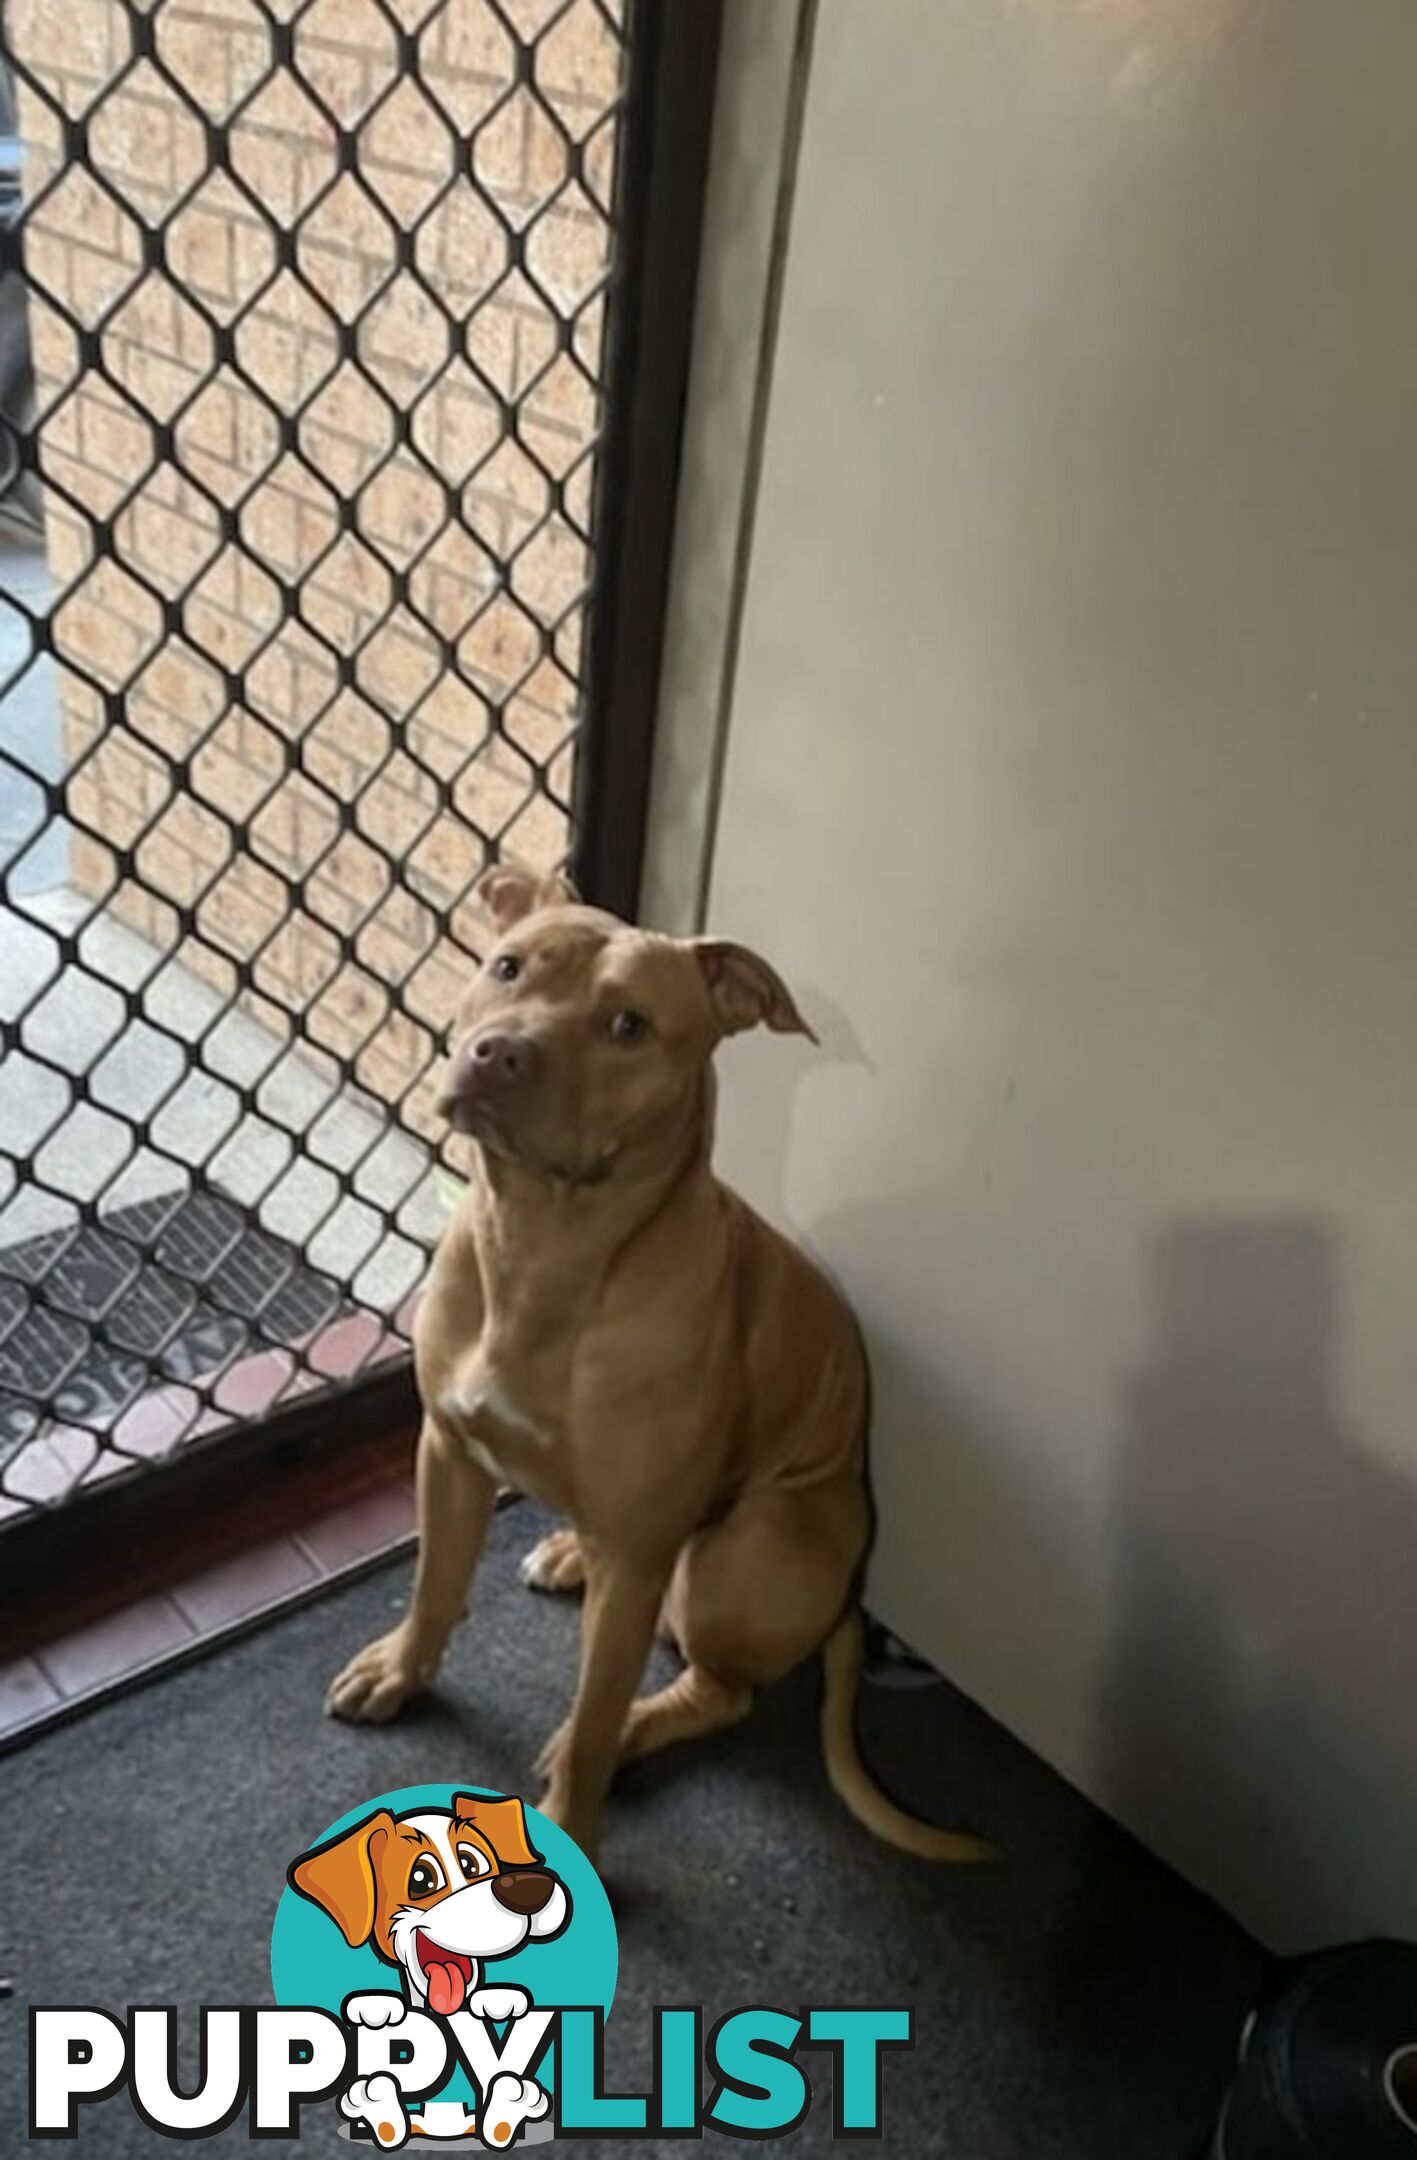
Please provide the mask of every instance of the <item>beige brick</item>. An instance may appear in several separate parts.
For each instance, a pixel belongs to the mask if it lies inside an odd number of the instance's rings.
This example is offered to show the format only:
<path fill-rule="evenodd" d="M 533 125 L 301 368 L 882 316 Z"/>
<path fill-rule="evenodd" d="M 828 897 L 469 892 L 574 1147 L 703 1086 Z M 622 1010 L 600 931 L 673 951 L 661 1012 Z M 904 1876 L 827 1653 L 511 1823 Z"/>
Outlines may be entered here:
<path fill-rule="evenodd" d="M 167 640 L 158 649 L 129 692 L 125 704 L 128 726 L 175 759 L 186 757 L 200 737 L 213 728 L 225 709 L 224 684 L 215 669 L 182 640 Z"/>
<path fill-rule="evenodd" d="M 456 319 L 464 319 L 475 304 L 490 294 L 508 267 L 510 254 L 506 231 L 483 196 L 464 178 L 459 178 L 420 223 L 415 240 L 415 257 L 421 277 L 435 286 L 448 313 Z"/>
<path fill-rule="evenodd" d="M 320 921 L 348 939 L 369 919 L 390 888 L 392 874 L 386 858 L 353 833 L 343 833 L 305 881 L 305 904 Z"/>
<path fill-rule="evenodd" d="M 161 272 L 153 271 L 134 289 L 105 327 L 103 334 L 104 363 L 133 401 L 165 424 L 193 395 L 210 370 L 214 348 L 210 327 Z M 101 378 L 94 377 L 91 387 L 100 388 Z"/>
<path fill-rule="evenodd" d="M 449 779 L 485 742 L 491 724 L 486 700 L 450 670 L 441 675 L 405 726 L 404 738 L 412 754 L 441 780 Z"/>
<path fill-rule="evenodd" d="M 298 585 L 330 549 L 338 531 L 337 502 L 328 488 L 314 475 L 304 461 L 292 454 L 284 457 L 242 505 L 241 522 L 243 546 L 287 587 Z"/>
<path fill-rule="evenodd" d="M 121 557 L 168 598 L 177 599 L 219 553 L 222 544 L 217 514 L 205 497 L 171 465 L 165 462 L 118 518 L 114 533 Z"/>
<path fill-rule="evenodd" d="M 301 274 L 329 309 L 344 322 L 354 322 L 370 304 L 393 270 L 395 259 L 394 230 L 367 189 L 351 174 L 345 174 L 305 217 L 298 230 L 297 253 Z"/>
<path fill-rule="evenodd" d="M 242 549 L 229 545 L 215 560 L 183 603 L 183 623 L 187 638 L 220 666 L 234 671 L 245 667 L 281 624 L 284 604 L 279 587 Z"/>
<path fill-rule="evenodd" d="M 440 646 L 406 609 L 398 607 L 365 644 L 356 666 L 362 689 L 371 700 L 390 713 L 401 714 L 423 697 L 435 683 L 444 665 Z"/>
<path fill-rule="evenodd" d="M 164 61 L 188 91 L 198 109 L 224 120 L 236 102 L 252 88 L 268 65 L 268 35 L 258 10 L 247 0 L 170 0 L 157 17 L 158 44 Z"/>
<path fill-rule="evenodd" d="M 98 172 L 147 223 L 158 223 L 200 176 L 207 160 L 204 133 L 197 120 L 148 61 L 143 60 L 99 103 L 89 124 L 90 155 Z"/>
<path fill-rule="evenodd" d="M 291 227 L 336 169 L 336 129 L 290 72 L 280 70 L 239 113 L 230 130 L 229 153 L 234 171 L 282 227 Z"/>
<path fill-rule="evenodd" d="M 403 570 L 426 553 L 448 516 L 448 491 L 423 461 L 401 450 L 388 457 L 361 491 L 358 509 L 359 528 L 383 560 Z"/>
<path fill-rule="evenodd" d="M 170 0 L 155 18 L 161 54 L 202 112 L 232 120 L 227 158 L 167 226 L 164 267 L 145 266 L 140 221 L 160 221 L 204 168 L 204 131 L 147 62 L 127 74 L 128 19 L 118 0 L 59 11 L 47 0 L 9 0 L 6 34 L 63 110 L 86 111 L 98 178 L 70 171 L 31 222 L 27 240 L 44 469 L 79 505 L 50 513 L 47 542 L 56 576 L 73 589 L 55 612 L 80 887 L 170 950 L 181 936 L 176 907 L 198 911 L 181 962 L 235 997 L 238 960 L 255 969 L 241 1002 L 279 1031 L 292 1019 L 414 1129 L 436 1135 L 431 1075 L 483 931 L 466 895 L 494 839 L 547 867 L 564 856 L 585 584 L 596 388 L 558 349 L 543 297 L 510 263 L 504 228 L 540 214 L 527 245 L 534 275 L 565 307 L 579 304 L 604 275 L 615 129 L 600 124 L 619 83 L 619 47 L 587 0 L 548 31 L 534 58 L 538 90 L 586 149 L 588 193 L 569 183 L 565 143 L 515 76 L 512 43 L 487 0 L 393 0 L 418 42 L 420 82 L 395 83 L 393 36 L 374 0 L 316 0 L 296 26 L 298 67 L 268 79 L 268 23 L 253 0 Z M 30 185 L 61 169 L 62 129 L 21 89 Z M 100 330 L 106 376 L 84 371 L 61 307 Z M 576 318 L 574 349 L 593 377 L 604 328 L 597 299 Z M 235 325 L 237 361 L 210 377 L 214 342 L 203 312 Z M 560 0 L 512 0 L 520 34 L 537 36 Z M 499 398 L 522 400 L 524 448 L 501 441 Z M 275 234 L 297 228 L 301 278 L 275 269 Z M 334 178 L 338 126 L 358 130 L 357 170 Z M 117 562 L 97 560 L 88 519 L 113 520 Z M 357 323 L 363 374 L 340 356 L 340 323 Z M 174 429 L 171 458 L 157 464 L 149 418 Z M 411 232 L 416 275 L 395 269 L 396 231 Z M 144 883 L 119 878 L 112 849 L 132 847 Z M 168 634 L 150 585 L 180 608 L 182 635 Z M 223 541 L 216 505 L 239 510 L 240 545 Z M 95 683 L 121 696 L 124 727 L 111 728 Z M 564 516 L 556 507 L 545 474 L 569 475 Z M 298 414 L 298 452 L 281 442 L 281 419 Z M 356 503 L 354 531 L 339 535 L 339 500 Z M 399 444 L 392 408 L 410 415 L 411 445 Z M 353 665 L 358 688 L 339 686 L 336 653 Z M 393 605 L 392 572 L 408 577 L 408 605 Z M 447 182 L 466 153 L 478 178 Z"/>
<path fill-rule="evenodd" d="M 228 712 L 190 759 L 191 789 L 205 802 L 226 815 L 243 822 L 251 820 L 278 783 L 285 770 L 285 746 L 279 736 L 240 708 Z"/>
<path fill-rule="evenodd" d="M 108 690 L 122 690 L 156 648 L 161 636 L 161 617 L 156 601 L 113 562 L 96 561 L 72 593 L 54 612 L 53 631 L 56 653 Z"/>
<path fill-rule="evenodd" d="M 142 273 L 142 241 L 138 222 L 91 175 L 76 167 L 66 171 L 54 190 L 43 198 L 26 224 L 23 251 L 27 274 L 41 289 L 53 294 L 84 327 L 97 326 Z"/>
<path fill-rule="evenodd" d="M 371 774 L 387 755 L 394 736 L 387 720 L 354 692 L 342 691 L 330 709 L 305 735 L 302 747 L 304 763 L 313 778 L 340 802 L 352 803 Z"/>
<path fill-rule="evenodd" d="M 370 190 L 399 229 L 412 229 L 452 173 L 455 147 L 446 118 L 414 80 L 405 78 L 383 99 L 359 132 L 359 163 Z"/>
<path fill-rule="evenodd" d="M 230 833 L 226 822 L 188 793 L 174 798 L 136 848 L 136 863 L 142 879 L 182 907 L 195 905 L 231 853 Z"/>
<path fill-rule="evenodd" d="M 334 317 L 292 272 L 283 270 L 262 292 L 235 331 L 238 358 L 245 373 L 277 411 L 289 413 L 304 405 L 339 364 L 338 327 Z"/>
<path fill-rule="evenodd" d="M 42 79 L 50 95 L 70 114 L 81 113 L 122 68 L 131 51 L 122 0 L 85 0 L 84 7 L 63 11 L 62 17 L 51 0 L 9 0 L 5 13 L 6 40 L 11 51 Z"/>
<path fill-rule="evenodd" d="M 353 126 L 394 79 L 396 50 L 388 22 L 371 0 L 314 0 L 299 13 L 296 29 L 297 62 L 300 71 L 345 126 Z"/>
<path fill-rule="evenodd" d="M 449 357 L 452 336 L 445 315 L 419 280 L 401 273 L 367 310 L 360 324 L 360 361 L 398 408 L 407 409 L 434 383 Z"/>
<path fill-rule="evenodd" d="M 255 295 L 275 269 L 275 246 L 269 225 L 225 172 L 214 172 L 167 225 L 164 245 L 169 274 L 183 289 L 191 292 L 223 323 L 231 321 Z"/>
<path fill-rule="evenodd" d="M 455 640 L 497 589 L 498 573 L 492 554 L 459 524 L 449 524 L 420 558 L 409 580 L 410 601 L 424 620 L 444 639 Z"/>

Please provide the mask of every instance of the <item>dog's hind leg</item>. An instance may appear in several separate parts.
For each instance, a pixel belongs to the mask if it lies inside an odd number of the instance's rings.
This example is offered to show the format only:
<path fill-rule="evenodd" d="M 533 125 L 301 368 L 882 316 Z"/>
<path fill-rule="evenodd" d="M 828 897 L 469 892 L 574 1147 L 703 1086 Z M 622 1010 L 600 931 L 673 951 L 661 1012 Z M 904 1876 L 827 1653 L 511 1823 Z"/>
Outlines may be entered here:
<path fill-rule="evenodd" d="M 546 1533 L 524 1556 L 519 1567 L 520 1580 L 525 1587 L 548 1594 L 572 1594 L 583 1589 L 586 1577 L 586 1561 L 578 1533 L 570 1526 Z M 655 1640 L 665 1646 L 677 1648 L 679 1644 L 678 1600 L 675 1584 L 671 1583 L 661 1603 L 654 1630 Z"/>
<path fill-rule="evenodd" d="M 682 1641 L 684 1603 L 685 1555 L 682 1550 L 661 1603 L 655 1626 L 655 1640 L 662 1645 L 673 1649 L 683 1656 Z"/>
<path fill-rule="evenodd" d="M 718 1680 L 702 1667 L 691 1664 L 661 1689 L 634 1702 L 622 1731 L 620 1761 L 635 1760 L 679 1741 L 701 1737 L 739 1722 L 749 1714 L 753 1698 L 751 1688 Z"/>

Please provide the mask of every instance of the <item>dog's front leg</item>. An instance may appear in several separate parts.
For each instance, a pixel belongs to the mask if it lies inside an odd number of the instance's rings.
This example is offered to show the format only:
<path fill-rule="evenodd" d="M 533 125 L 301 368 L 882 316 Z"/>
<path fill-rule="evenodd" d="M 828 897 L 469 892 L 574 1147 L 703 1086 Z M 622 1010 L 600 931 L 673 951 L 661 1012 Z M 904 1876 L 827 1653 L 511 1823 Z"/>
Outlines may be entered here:
<path fill-rule="evenodd" d="M 433 1680 L 452 1628 L 463 1616 L 469 1580 L 481 1550 L 495 1495 L 494 1481 L 437 1420 L 425 1416 L 418 1447 L 417 1486 L 419 1548 L 413 1595 L 407 1616 L 390 1632 L 367 1645 L 337 1674 L 326 1694 L 326 1709 L 335 1716 L 358 1721 L 382 1722 L 395 1716 L 410 1696 Z"/>
<path fill-rule="evenodd" d="M 618 1758 L 621 1730 L 644 1669 L 670 1567 L 649 1569 L 589 1552 L 578 1683 L 570 1715 L 544 1749 L 539 1766 L 548 1782 L 540 1808 L 567 1831 L 588 1855 L 594 1855 L 603 1800 Z"/>

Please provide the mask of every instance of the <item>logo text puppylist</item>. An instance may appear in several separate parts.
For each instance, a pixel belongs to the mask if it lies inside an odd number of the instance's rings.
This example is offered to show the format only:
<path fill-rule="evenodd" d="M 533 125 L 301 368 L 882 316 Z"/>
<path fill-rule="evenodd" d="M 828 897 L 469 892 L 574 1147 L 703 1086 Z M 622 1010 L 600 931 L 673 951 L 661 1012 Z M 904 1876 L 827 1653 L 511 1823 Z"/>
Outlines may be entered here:
<path fill-rule="evenodd" d="M 707 2026 L 701 2007 L 680 2003 L 654 2009 L 652 2089 L 644 2095 L 604 2091 L 603 2034 L 619 1967 L 614 1921 L 600 1879 L 570 1838 L 518 1799 L 471 1789 L 421 1787 L 388 1794 L 349 1813 L 291 1865 L 272 1934 L 273 2006 L 215 2005 L 199 2012 L 196 2078 L 179 2076 L 178 2061 L 194 2039 L 169 2006 L 131 2007 L 126 2017 L 95 2007 L 37 2006 L 31 2010 L 30 2136 L 75 2137 L 81 2110 L 124 2095 L 153 2132 L 185 2140 L 215 2135 L 244 2112 L 253 2137 L 298 2137 L 303 2110 L 334 2102 L 348 2137 L 391 2151 L 419 2138 L 497 2151 L 568 2135 L 619 2139 L 714 2132 L 760 2139 L 788 2135 L 813 2108 L 813 2081 L 799 2054 L 831 2053 L 834 2135 L 847 2138 L 881 2134 L 883 2070 L 891 2050 L 913 2044 L 913 2020 L 907 2008 L 743 2006 Z"/>

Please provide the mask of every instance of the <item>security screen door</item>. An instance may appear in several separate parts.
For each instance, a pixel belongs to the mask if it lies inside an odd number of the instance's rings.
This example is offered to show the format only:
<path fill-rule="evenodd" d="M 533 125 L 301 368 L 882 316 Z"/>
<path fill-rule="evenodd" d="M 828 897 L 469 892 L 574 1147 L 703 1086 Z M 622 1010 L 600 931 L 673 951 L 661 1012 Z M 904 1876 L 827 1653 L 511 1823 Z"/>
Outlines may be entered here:
<path fill-rule="evenodd" d="M 550 868 L 573 856 L 603 898 L 631 897 L 655 657 L 655 574 L 665 555 L 712 53 L 707 10 L 575 0 L 6 0 L 0 171 L 6 246 L 0 323 L 0 1536 L 121 1476 L 190 1459 L 194 1446 L 405 1353 L 410 1304 L 445 1209 L 433 1099 L 450 1018 L 480 940 L 469 889 L 499 854 Z"/>

